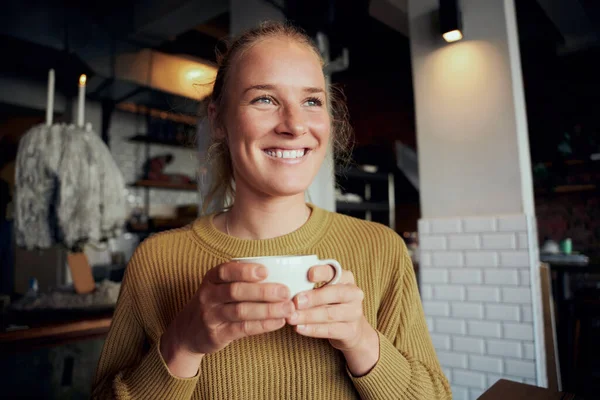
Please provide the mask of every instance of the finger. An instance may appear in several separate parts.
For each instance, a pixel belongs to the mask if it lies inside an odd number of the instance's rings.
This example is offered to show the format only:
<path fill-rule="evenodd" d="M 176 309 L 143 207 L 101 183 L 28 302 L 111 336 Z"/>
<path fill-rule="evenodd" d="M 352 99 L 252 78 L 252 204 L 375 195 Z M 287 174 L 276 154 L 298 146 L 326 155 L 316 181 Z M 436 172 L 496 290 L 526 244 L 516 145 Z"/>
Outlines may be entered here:
<path fill-rule="evenodd" d="M 332 280 L 335 276 L 335 270 L 332 266 L 328 265 L 317 265 L 319 266 L 314 266 L 309 269 L 308 274 L 308 278 L 310 282 L 318 283 L 319 282 L 328 282 Z"/>
<path fill-rule="evenodd" d="M 335 270 L 332 266 L 328 265 L 321 265 L 319 266 L 315 266 L 309 269 L 308 276 L 309 281 L 315 283 L 324 282 L 328 282 L 332 280 L 335 276 Z M 340 279 L 338 283 L 341 284 L 355 283 L 354 276 L 352 272 L 347 270 L 343 270 Z"/>
<path fill-rule="evenodd" d="M 236 302 L 279 302 L 287 300 L 290 298 L 289 288 L 285 285 L 274 283 L 258 283 L 234 282 L 232 283 L 225 283 L 211 286 L 207 288 L 205 296 L 211 304 L 222 304 Z"/>
<path fill-rule="evenodd" d="M 348 303 L 358 301 L 362 301 L 364 297 L 363 291 L 355 285 L 330 285 L 300 293 L 293 299 L 297 309 L 305 309 L 330 304 L 335 304 Z"/>
<path fill-rule="evenodd" d="M 266 268 L 260 264 L 256 264 L 236 262 L 229 262 L 220 265 L 208 271 L 206 278 L 212 283 L 217 284 L 241 281 L 242 282 L 257 282 L 266 278 L 268 272 Z"/>
<path fill-rule="evenodd" d="M 254 303 L 250 302 L 230 303 L 213 309 L 213 313 L 220 314 L 216 317 L 221 321 L 238 322 L 252 320 L 264 320 L 286 318 L 291 316 L 295 308 L 291 301 L 276 303 Z"/>
<path fill-rule="evenodd" d="M 342 340 L 351 337 L 351 332 L 354 332 L 354 323 L 338 322 L 337 323 L 317 324 L 299 325 L 295 327 L 296 332 L 304 336 L 316 338 L 324 338 L 338 340 Z"/>
<path fill-rule="evenodd" d="M 363 314 L 361 302 L 357 302 L 355 303 L 349 303 L 321 306 L 303 310 L 294 311 L 286 321 L 291 325 L 316 324 L 339 322 L 349 322 L 357 320 Z"/>
<path fill-rule="evenodd" d="M 229 324 L 223 331 L 224 336 L 232 340 L 242 339 L 241 338 L 265 333 L 277 330 L 281 328 L 285 325 L 285 319 L 280 319 L 261 320 L 236 322 Z"/>

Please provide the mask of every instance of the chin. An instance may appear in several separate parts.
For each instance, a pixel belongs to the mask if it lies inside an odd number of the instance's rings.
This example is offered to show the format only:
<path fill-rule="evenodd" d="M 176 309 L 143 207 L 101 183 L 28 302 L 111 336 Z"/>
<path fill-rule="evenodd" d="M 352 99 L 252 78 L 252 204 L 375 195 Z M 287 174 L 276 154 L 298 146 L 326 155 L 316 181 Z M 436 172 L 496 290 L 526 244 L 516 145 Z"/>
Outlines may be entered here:
<path fill-rule="evenodd" d="M 277 186 L 270 185 L 269 189 L 265 191 L 274 196 L 281 197 L 288 197 L 297 195 L 302 194 L 308 189 L 308 185 L 292 185 L 287 184 L 283 185 L 275 185 Z"/>
<path fill-rule="evenodd" d="M 279 177 L 280 178 L 275 178 L 262 182 L 263 192 L 268 193 L 269 195 L 281 197 L 287 197 L 301 194 L 305 192 L 312 182 L 304 177 L 301 179 L 296 179 L 289 177 L 285 178 Z"/>

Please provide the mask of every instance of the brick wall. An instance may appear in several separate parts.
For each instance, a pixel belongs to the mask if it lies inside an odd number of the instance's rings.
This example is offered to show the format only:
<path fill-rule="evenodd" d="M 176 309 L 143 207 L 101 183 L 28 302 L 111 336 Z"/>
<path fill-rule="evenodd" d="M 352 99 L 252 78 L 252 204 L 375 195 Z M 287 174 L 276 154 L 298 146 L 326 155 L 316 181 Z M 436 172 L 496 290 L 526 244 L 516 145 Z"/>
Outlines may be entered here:
<path fill-rule="evenodd" d="M 512 215 L 500 217 L 474 218 L 424 219 L 419 221 L 421 288 L 423 304 L 431 336 L 441 364 L 451 383 L 455 400 L 475 399 L 486 389 L 502 378 L 536 384 L 536 374 L 531 281 L 529 266 L 531 262 L 529 248 L 537 246 L 536 242 L 529 243 L 528 224 L 526 215 Z"/>

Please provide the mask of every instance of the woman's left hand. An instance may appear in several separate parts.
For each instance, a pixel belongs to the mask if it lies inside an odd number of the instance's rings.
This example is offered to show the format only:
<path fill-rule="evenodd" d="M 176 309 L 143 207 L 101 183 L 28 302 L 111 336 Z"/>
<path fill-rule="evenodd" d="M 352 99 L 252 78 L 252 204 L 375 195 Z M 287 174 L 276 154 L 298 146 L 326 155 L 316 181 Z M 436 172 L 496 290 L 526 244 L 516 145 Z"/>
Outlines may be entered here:
<path fill-rule="evenodd" d="M 344 352 L 352 351 L 366 344 L 365 342 L 373 338 L 374 330 L 364 316 L 362 305 L 364 293 L 356 284 L 352 272 L 344 270 L 339 282 L 333 285 L 328 285 L 312 290 L 298 294 L 293 300 L 296 307 L 295 313 L 287 319 L 288 324 L 295 325 L 296 332 L 302 335 L 317 338 L 327 338 L 333 347 Z M 327 282 L 334 278 L 334 269 L 328 265 L 312 267 L 308 273 L 308 277 L 311 282 Z"/>

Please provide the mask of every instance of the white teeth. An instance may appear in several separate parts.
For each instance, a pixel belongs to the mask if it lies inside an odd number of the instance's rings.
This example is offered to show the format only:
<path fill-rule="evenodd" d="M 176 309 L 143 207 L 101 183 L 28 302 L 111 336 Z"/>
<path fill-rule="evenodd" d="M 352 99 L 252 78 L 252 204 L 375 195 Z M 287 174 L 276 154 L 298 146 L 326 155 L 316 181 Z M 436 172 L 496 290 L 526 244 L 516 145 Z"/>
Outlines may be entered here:
<path fill-rule="evenodd" d="M 305 152 L 304 148 L 299 150 L 265 150 L 265 152 L 269 155 L 273 157 L 280 158 L 289 159 L 300 158 L 304 156 Z"/>

